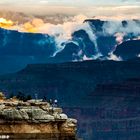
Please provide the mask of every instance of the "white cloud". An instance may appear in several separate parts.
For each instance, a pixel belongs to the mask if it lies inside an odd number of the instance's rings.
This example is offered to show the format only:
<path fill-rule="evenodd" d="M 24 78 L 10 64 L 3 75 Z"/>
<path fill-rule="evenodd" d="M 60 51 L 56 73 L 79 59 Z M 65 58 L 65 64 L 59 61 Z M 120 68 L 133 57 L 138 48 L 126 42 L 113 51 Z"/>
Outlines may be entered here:
<path fill-rule="evenodd" d="M 69 0 L 71 1 L 65 0 L 0 0 L 0 9 L 5 10 L 15 11 L 27 13 L 37 15 L 54 15 L 58 14 L 73 15 L 83 14 L 89 17 L 93 17 L 94 16 L 112 18 L 112 17 L 123 18 L 128 18 L 126 19 L 133 18 L 139 18 L 140 16 L 140 1 L 138 0 L 116 0 L 115 2 L 112 0 L 108 0 L 108 2 L 106 2 L 106 0 L 94 1 L 96 0 Z"/>
<path fill-rule="evenodd" d="M 44 4 L 49 3 L 47 0 L 42 0 L 38 2 Z"/>

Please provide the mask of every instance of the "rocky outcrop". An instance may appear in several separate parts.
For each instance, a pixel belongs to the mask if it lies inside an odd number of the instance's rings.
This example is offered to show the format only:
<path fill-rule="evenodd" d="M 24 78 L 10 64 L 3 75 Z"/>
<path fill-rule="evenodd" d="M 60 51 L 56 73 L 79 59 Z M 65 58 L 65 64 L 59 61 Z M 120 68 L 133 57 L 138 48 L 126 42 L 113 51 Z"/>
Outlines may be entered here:
<path fill-rule="evenodd" d="M 28 133 L 33 134 L 37 133 L 42 134 L 48 135 L 47 136 L 51 134 L 51 138 L 57 135 L 58 136 L 60 135 L 72 139 L 70 138 L 75 138 L 76 132 L 76 128 L 77 120 L 69 118 L 65 113 L 64 115 L 62 108 L 55 107 L 51 106 L 48 102 L 44 102 L 41 100 L 30 100 L 26 102 L 21 101 L 14 99 L 5 99 L 1 94 L 0 96 L 0 125 L 1 125 L 0 129 L 0 133 L 13 133 L 17 135 L 19 133 L 24 133 L 22 134 Z M 34 135 L 29 135 L 32 136 Z"/>
<path fill-rule="evenodd" d="M 132 59 L 139 56 L 140 50 L 140 40 L 128 40 L 130 41 L 126 41 L 116 47 L 116 50 L 114 52 L 115 55 L 122 58 L 124 60 Z"/>

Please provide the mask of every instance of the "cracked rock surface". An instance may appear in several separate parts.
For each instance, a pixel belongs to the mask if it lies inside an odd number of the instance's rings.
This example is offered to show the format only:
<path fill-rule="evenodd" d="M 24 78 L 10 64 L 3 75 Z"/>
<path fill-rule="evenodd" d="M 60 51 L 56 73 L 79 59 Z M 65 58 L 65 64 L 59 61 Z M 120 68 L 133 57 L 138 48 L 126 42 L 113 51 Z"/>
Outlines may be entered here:
<path fill-rule="evenodd" d="M 66 134 L 74 136 L 76 135 L 76 132 L 77 120 L 69 118 L 68 117 L 65 113 L 64 115 L 62 108 L 56 107 L 52 107 L 48 102 L 44 102 L 41 100 L 30 100 L 25 102 L 15 99 L 6 99 L 3 97 L 4 98 L 0 98 L 0 122 L 1 126 L 0 129 L 0 133 L 47 133 L 53 133 Z"/>

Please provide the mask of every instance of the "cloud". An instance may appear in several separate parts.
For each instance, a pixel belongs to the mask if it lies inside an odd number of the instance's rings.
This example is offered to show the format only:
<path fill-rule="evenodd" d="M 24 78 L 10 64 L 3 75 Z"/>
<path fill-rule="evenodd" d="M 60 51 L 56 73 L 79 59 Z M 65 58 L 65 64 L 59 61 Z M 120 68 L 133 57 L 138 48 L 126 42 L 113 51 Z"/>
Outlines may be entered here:
<path fill-rule="evenodd" d="M 46 0 L 42 0 L 40 1 L 39 2 L 39 3 L 44 4 L 50 3 Z"/>
<path fill-rule="evenodd" d="M 13 1 L 9 0 L 1 0 L 0 3 L 2 5 L 12 5 L 10 6 L 15 5 L 24 5 L 24 4 L 28 5 L 33 4 L 34 5 L 35 4 L 39 4 L 44 3 L 42 4 L 47 3 L 48 3 L 48 0 L 11 0 Z"/>
<path fill-rule="evenodd" d="M 41 11 L 40 8 L 35 7 L 35 10 L 30 10 L 30 13 L 33 13 L 35 16 L 36 11 L 38 11 L 37 15 L 54 15 L 58 14 L 71 15 L 77 15 L 82 14 L 89 17 L 98 16 L 105 16 L 110 17 L 121 16 L 125 18 L 126 16 L 126 19 L 133 18 L 133 17 L 138 19 L 140 16 L 140 6 L 134 5 L 131 6 L 128 5 L 124 6 L 100 6 L 96 7 L 96 6 L 83 7 L 67 6 L 47 6 L 49 7 L 44 6 L 40 7 L 43 9 Z"/>
<path fill-rule="evenodd" d="M 123 16 L 128 18 L 129 16 L 131 17 L 135 17 L 139 18 L 140 16 L 140 1 L 138 0 L 116 0 L 115 2 L 111 0 L 107 0 L 109 1 L 107 3 L 106 0 L 94 1 L 96 0 L 72 0 L 70 1 L 62 0 L 19 0 L 1 0 L 0 3 L 0 8 L 3 9 L 12 11 L 21 12 L 28 14 L 39 15 L 47 15 L 45 16 L 52 15 L 61 14 L 70 15 L 74 15 L 83 14 L 86 16 L 92 17 L 93 16 L 105 16 L 112 17 L 110 16 L 116 17 L 114 16 L 120 17 L 118 16 Z"/>
<path fill-rule="evenodd" d="M 13 28 L 14 22 L 13 21 L 2 18 L 0 18 L 0 27 L 4 28 L 9 29 Z"/>
<path fill-rule="evenodd" d="M 2 18 L 0 20 L 0 26 L 4 28 L 13 30 L 17 30 L 21 32 L 41 33 L 45 36 L 47 36 L 44 34 L 48 34 L 54 38 L 56 46 L 56 52 L 52 55 L 54 56 L 59 52 L 64 49 L 66 44 L 70 42 L 72 42 L 75 44 L 79 44 L 76 46 L 80 46 L 78 41 L 73 39 L 72 34 L 76 31 L 80 30 L 84 30 L 88 36 L 93 45 L 93 47 L 95 51 L 94 56 L 93 54 L 89 56 L 85 54 L 83 56 L 83 54 L 82 50 L 79 51 L 78 56 L 81 57 L 81 55 L 83 60 L 92 59 L 96 59 L 101 56 L 101 51 L 98 45 L 97 40 L 98 36 L 95 31 L 95 27 L 90 25 L 88 22 L 82 22 L 89 17 L 87 17 L 83 15 L 76 15 L 78 16 L 70 17 L 66 18 L 64 22 L 62 23 L 57 24 L 53 24 L 48 22 L 46 22 L 42 19 L 34 17 L 34 18 L 26 22 L 18 24 L 16 22 Z M 116 21 L 112 20 L 114 21 L 106 21 L 102 27 L 103 31 L 100 35 L 107 36 L 112 36 L 116 37 L 116 45 L 122 43 L 126 38 L 128 34 L 133 34 L 133 36 L 138 37 L 140 34 L 140 26 L 138 21 L 132 20 L 127 21 L 126 25 L 122 25 L 122 21 Z M 111 56 L 107 59 L 120 60 L 122 60 L 113 55 L 109 55 Z M 82 40 L 82 37 L 79 39 Z M 115 47 L 114 45 L 111 47 Z"/>
<path fill-rule="evenodd" d="M 123 6 L 102 6 L 90 8 L 89 7 L 87 13 L 85 12 L 88 16 L 95 16 L 101 18 L 99 17 L 104 17 L 105 20 L 105 16 L 107 19 L 116 19 L 120 20 L 125 19 L 139 19 L 140 15 L 140 6 L 136 5 L 131 5 L 133 6 L 127 5 Z"/>
<path fill-rule="evenodd" d="M 117 38 L 118 37 L 121 36 L 123 37 L 126 33 L 127 34 L 132 33 L 137 36 L 138 35 L 140 34 L 140 27 L 139 23 L 138 23 L 134 21 L 130 20 L 131 21 L 127 21 L 127 26 L 125 27 L 123 27 L 121 21 L 109 21 L 104 24 L 103 27 L 104 32 L 110 35 L 114 35 L 115 33 Z M 116 34 L 116 33 L 120 33 L 122 34 Z"/>

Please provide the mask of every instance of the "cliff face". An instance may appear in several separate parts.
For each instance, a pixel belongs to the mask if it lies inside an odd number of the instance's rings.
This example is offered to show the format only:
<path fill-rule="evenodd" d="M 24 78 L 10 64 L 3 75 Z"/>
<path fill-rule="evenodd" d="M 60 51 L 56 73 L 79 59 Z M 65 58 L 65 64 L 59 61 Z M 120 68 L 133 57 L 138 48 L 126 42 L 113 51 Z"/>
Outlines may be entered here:
<path fill-rule="evenodd" d="M 41 97 L 46 96 L 48 99 L 53 98 L 57 98 L 58 102 L 64 109 L 67 114 L 78 120 L 78 132 L 80 133 L 80 137 L 90 140 L 99 138 L 105 140 L 104 136 L 100 138 L 98 134 L 101 132 L 101 137 L 105 133 L 109 136 L 114 134 L 116 131 L 120 131 L 119 136 L 114 136 L 111 140 L 116 140 L 116 137 L 118 137 L 122 140 L 123 139 L 122 135 L 125 137 L 129 136 L 128 140 L 132 140 L 134 135 L 128 135 L 132 133 L 127 133 L 130 130 L 140 132 L 139 126 L 140 104 L 139 100 L 140 94 L 139 95 L 140 84 L 139 80 L 140 74 L 140 63 L 139 59 L 135 59 L 137 60 L 132 60 L 119 62 L 109 61 L 89 61 L 74 63 L 52 64 L 29 65 L 24 69 L 18 73 L 6 75 L 0 77 L 0 89 L 6 93 L 18 93 L 18 91 L 22 91 L 24 93 L 31 94 L 34 98 L 34 93 L 38 93 L 38 96 Z M 140 135 L 135 135 L 138 137 L 133 140 L 137 140 L 140 138 Z M 110 133 L 108 134 L 108 130 Z"/>
<path fill-rule="evenodd" d="M 47 95 L 48 99 L 53 98 L 57 98 L 61 106 L 66 107 L 70 106 L 70 107 L 74 106 L 79 107 L 83 106 L 84 107 L 88 107 L 95 106 L 93 102 L 88 101 L 84 101 L 84 99 L 88 97 L 95 89 L 97 84 L 101 84 L 115 82 L 119 82 L 129 78 L 140 77 L 140 65 L 139 61 L 125 61 L 121 62 L 107 61 L 90 61 L 75 63 L 52 64 L 29 65 L 24 69 L 21 71 L 17 73 L 3 76 L 0 76 L 0 90 L 4 91 L 6 93 L 19 93 L 17 92 L 21 91 L 24 93 L 31 94 L 34 98 L 34 93 L 38 93 L 38 96 L 42 98 Z"/>
<path fill-rule="evenodd" d="M 46 137 L 55 138 L 55 136 L 60 136 L 63 138 L 75 138 L 76 134 L 76 127 L 77 121 L 74 119 L 68 118 L 66 114 L 64 114 L 61 108 L 56 107 L 52 107 L 49 103 L 41 101 L 42 100 L 32 100 L 25 102 L 13 99 L 5 100 L 7 99 L 1 99 L 0 102 L 0 133 L 6 133 L 10 134 L 11 133 L 17 137 L 23 136 L 19 134 L 26 134 L 26 133 L 30 134 L 29 137 L 35 137 L 38 133 L 39 139 L 43 134 L 45 138 Z M 26 135 L 22 135 L 25 137 L 26 139 Z"/>
<path fill-rule="evenodd" d="M 55 63 L 73 61 L 79 61 L 89 59 L 96 59 L 97 55 L 101 54 L 104 56 L 108 56 L 108 54 L 114 51 L 117 45 L 123 41 L 135 39 L 140 35 L 139 29 L 139 25 L 140 21 L 139 20 L 125 21 L 117 22 L 119 21 L 103 21 L 94 19 L 86 20 L 82 27 L 79 26 L 79 30 L 72 31 L 71 37 L 72 38 L 62 42 L 58 42 L 59 40 L 59 36 L 63 33 L 59 32 L 53 34 L 53 36 L 45 34 L 40 34 L 24 33 L 11 30 L 0 29 L 0 74 L 3 74 L 11 72 L 15 72 L 23 68 L 28 64 L 45 63 Z M 139 43 L 133 41 L 129 41 L 129 42 L 121 45 L 120 49 L 117 49 L 116 54 L 124 59 L 131 58 L 136 55 L 139 51 L 138 47 Z M 129 45 L 128 49 L 124 52 L 125 45 Z M 133 28 L 137 28 L 137 31 L 133 30 Z M 115 24 L 118 28 L 114 28 Z M 61 47 L 57 45 L 58 43 Z M 60 48 L 62 49 L 60 52 Z M 135 51 L 128 51 L 133 50 Z"/>

